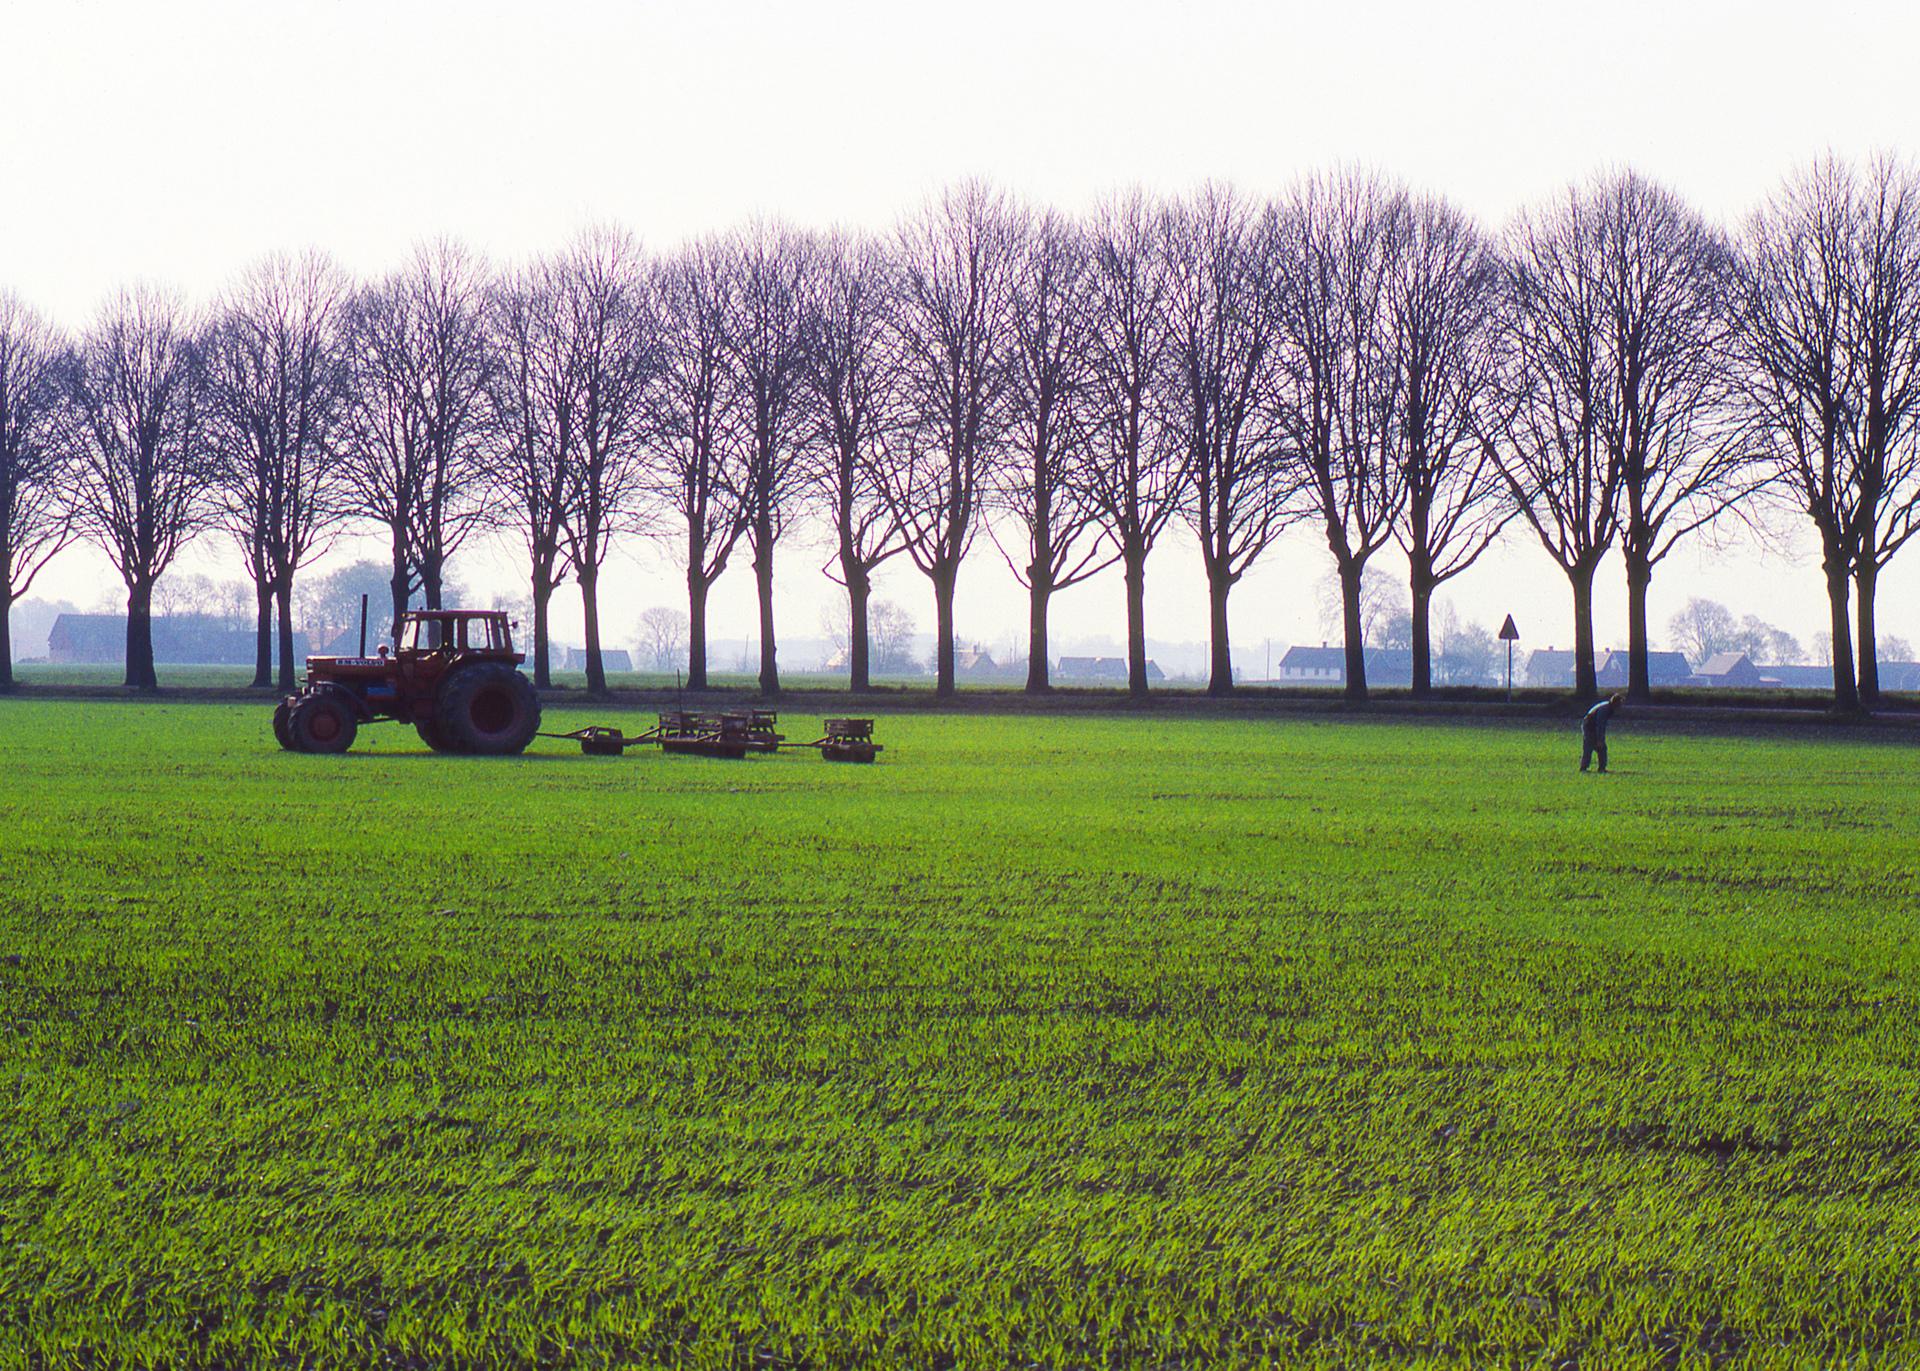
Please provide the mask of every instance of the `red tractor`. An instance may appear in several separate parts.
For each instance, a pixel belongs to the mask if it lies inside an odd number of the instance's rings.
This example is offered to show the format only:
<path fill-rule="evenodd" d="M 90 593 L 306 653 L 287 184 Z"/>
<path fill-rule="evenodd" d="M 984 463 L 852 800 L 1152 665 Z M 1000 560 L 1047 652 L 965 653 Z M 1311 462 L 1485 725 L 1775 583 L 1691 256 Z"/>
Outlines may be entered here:
<path fill-rule="evenodd" d="M 389 718 L 411 724 L 435 751 L 487 755 L 519 754 L 538 732 L 542 713 L 534 687 L 517 668 L 525 657 L 513 650 L 507 614 L 498 611 L 424 610 L 406 612 L 395 628 L 395 650 L 380 647 L 377 657 L 308 658 L 305 690 L 283 700 L 274 713 L 274 734 L 284 749 L 335 754 L 349 749 L 361 724 Z"/>

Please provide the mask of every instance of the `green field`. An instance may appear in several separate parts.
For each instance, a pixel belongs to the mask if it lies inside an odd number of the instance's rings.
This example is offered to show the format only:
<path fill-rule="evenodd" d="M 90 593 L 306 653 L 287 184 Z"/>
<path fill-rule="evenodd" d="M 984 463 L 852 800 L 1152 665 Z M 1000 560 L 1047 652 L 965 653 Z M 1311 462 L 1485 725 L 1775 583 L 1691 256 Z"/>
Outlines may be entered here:
<path fill-rule="evenodd" d="M 810 757 L 584 759 L 551 742 L 523 760 L 446 759 L 387 729 L 339 759 L 274 751 L 260 707 L 0 702 L 0 1365 L 942 1365 L 1910 1366 L 1920 1362 L 1919 755 L 1911 745 L 1793 737 L 1751 742 L 1615 731 L 1615 775 L 1578 776 L 1567 731 L 1347 722 L 883 718 L 881 765 L 835 768 Z"/>

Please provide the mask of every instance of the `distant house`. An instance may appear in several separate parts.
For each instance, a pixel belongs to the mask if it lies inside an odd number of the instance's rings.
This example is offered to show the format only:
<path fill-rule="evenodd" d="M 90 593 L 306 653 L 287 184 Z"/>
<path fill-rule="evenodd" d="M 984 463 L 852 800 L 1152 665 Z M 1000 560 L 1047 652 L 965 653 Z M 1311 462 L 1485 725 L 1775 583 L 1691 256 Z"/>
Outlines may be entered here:
<path fill-rule="evenodd" d="M 156 664 L 253 665 L 257 654 L 257 636 L 252 628 L 233 628 L 228 621 L 209 615 L 155 616 L 151 622 L 151 639 Z M 119 664 L 125 661 L 126 619 L 123 615 L 61 614 L 49 632 L 48 660 L 57 663 Z M 293 636 L 294 657 L 304 660 L 309 650 L 306 634 L 297 632 Z"/>
<path fill-rule="evenodd" d="M 1908 662 L 1884 661 L 1878 663 L 1878 674 L 1880 689 L 1884 691 L 1909 692 L 1920 691 L 1920 663 Z"/>
<path fill-rule="evenodd" d="M 1670 651 L 1648 651 L 1648 681 L 1651 687 L 1688 685 L 1694 674 L 1683 653 Z M 1630 657 L 1628 651 L 1610 650 L 1599 656 L 1596 668 L 1596 686 L 1603 690 L 1624 690 L 1630 685 Z"/>
<path fill-rule="evenodd" d="M 1334 647 L 1323 644 L 1318 647 L 1293 646 L 1281 659 L 1276 680 L 1282 683 L 1343 688 L 1346 682 L 1346 656 L 1344 647 Z M 1412 652 L 1405 649 L 1365 648 L 1363 654 L 1368 686 L 1405 687 L 1412 683 Z"/>
<path fill-rule="evenodd" d="M 1762 665 L 1756 668 L 1761 675 L 1763 683 L 1789 689 L 1831 691 L 1834 683 L 1833 668 L 1827 665 L 1780 665 Z"/>
<path fill-rule="evenodd" d="M 1054 682 L 1060 684 L 1126 684 L 1129 678 L 1126 658 L 1116 657 L 1061 656 L 1053 675 Z M 1165 681 L 1165 674 L 1152 659 L 1146 662 L 1146 677 L 1151 684 Z"/>
<path fill-rule="evenodd" d="M 1527 686 L 1571 689 L 1575 683 L 1575 652 L 1568 650 L 1560 650 L 1550 647 L 1529 653 L 1524 674 L 1524 681 Z"/>
<path fill-rule="evenodd" d="M 627 650 L 602 648 L 600 653 L 603 669 L 608 672 L 629 672 L 633 670 L 630 655 Z M 588 654 L 584 648 L 567 647 L 565 651 L 564 660 L 559 664 L 562 669 L 583 671 L 587 669 Z"/>
<path fill-rule="evenodd" d="M 989 652 L 977 645 L 963 648 L 956 645 L 954 652 L 954 670 L 957 678 L 970 679 L 989 679 L 999 677 L 1004 674 Z"/>
<path fill-rule="evenodd" d="M 1413 655 L 1410 649 L 1367 648 L 1363 653 L 1368 687 L 1410 687 L 1412 683 L 1412 671 Z"/>
<path fill-rule="evenodd" d="M 97 614 L 60 614 L 50 631 L 48 641 L 48 660 L 54 663 L 120 663 L 125 659 L 126 620 L 124 616 Z"/>
<path fill-rule="evenodd" d="M 1317 647 L 1298 645 L 1290 647 L 1280 661 L 1276 679 L 1282 683 L 1329 686 L 1343 685 L 1345 678 L 1345 654 L 1343 648 L 1330 647 L 1324 643 Z"/>
<path fill-rule="evenodd" d="M 1694 672 L 1694 682 L 1703 686 L 1729 688 L 1754 688 L 1763 685 L 1762 673 L 1743 652 L 1723 652 L 1714 655 L 1701 664 Z"/>

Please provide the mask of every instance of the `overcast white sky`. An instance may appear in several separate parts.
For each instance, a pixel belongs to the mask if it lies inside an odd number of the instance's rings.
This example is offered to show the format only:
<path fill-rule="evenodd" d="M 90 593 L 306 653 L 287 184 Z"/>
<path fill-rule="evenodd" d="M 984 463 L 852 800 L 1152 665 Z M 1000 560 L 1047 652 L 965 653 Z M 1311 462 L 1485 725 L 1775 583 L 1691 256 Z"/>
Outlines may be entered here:
<path fill-rule="evenodd" d="M 1625 163 L 1674 185 L 1709 213 L 1734 223 L 1794 165 L 1822 152 L 1920 151 L 1920 21 L 1909 4 L 1609 3 L 1053 3 L 653 3 L 8 3 L 0 3 L 0 282 L 76 328 L 120 282 L 147 277 L 209 299 L 239 267 L 270 250 L 319 245 L 364 274 L 384 270 L 422 236 L 451 232 L 504 262 L 555 247 L 581 224 L 614 218 L 660 247 L 765 212 L 802 223 L 885 225 L 947 180 L 982 173 L 1029 197 L 1080 209 L 1104 190 L 1131 183 L 1172 191 L 1218 176 L 1265 194 L 1330 163 L 1364 162 L 1452 196 L 1492 225 L 1572 179 Z M 1655 633 L 1688 594 L 1709 594 L 1808 636 L 1824 622 L 1818 572 L 1810 558 L 1704 545 L 1677 553 L 1654 582 Z M 1521 536 L 1457 583 L 1452 598 L 1468 619 L 1517 614 L 1527 647 L 1567 642 L 1568 598 L 1558 570 Z M 1235 644 L 1319 640 L 1324 548 L 1298 533 L 1234 592 Z M 1204 637 L 1204 585 L 1192 546 L 1169 542 L 1149 566 L 1149 634 L 1170 640 Z M 1021 593 L 984 539 L 960 579 L 960 631 L 1000 645 L 1025 621 Z M 616 570 L 607 630 L 616 643 L 647 604 L 679 602 L 678 574 L 659 552 L 639 546 Z M 786 552 L 782 631 L 814 637 L 826 587 L 812 548 Z M 1117 577 L 1066 593 L 1056 613 L 1061 635 L 1123 633 Z M 93 605 L 112 589 L 104 562 L 79 550 L 64 556 L 40 591 Z M 1909 554 L 1883 590 L 1885 630 L 1920 640 L 1920 556 Z M 716 594 L 718 636 L 751 631 L 751 584 L 743 557 Z M 506 551 L 477 551 L 457 572 L 490 594 L 518 577 Z M 881 591 L 932 622 L 924 581 L 899 566 Z M 1602 644 L 1625 640 L 1617 562 L 1598 607 Z M 231 556 L 209 542 L 182 569 L 230 574 Z"/>

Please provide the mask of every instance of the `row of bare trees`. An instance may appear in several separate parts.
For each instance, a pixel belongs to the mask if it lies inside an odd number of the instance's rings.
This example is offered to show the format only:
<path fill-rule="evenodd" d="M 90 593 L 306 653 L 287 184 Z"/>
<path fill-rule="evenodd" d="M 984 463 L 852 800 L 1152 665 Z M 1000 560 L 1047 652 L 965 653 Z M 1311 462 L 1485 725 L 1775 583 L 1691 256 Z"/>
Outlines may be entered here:
<path fill-rule="evenodd" d="M 1862 168 L 1827 160 L 1793 176 L 1733 239 L 1669 191 L 1629 171 L 1575 186 L 1492 237 L 1454 206 L 1361 172 L 1319 176 L 1264 204 L 1215 184 L 1173 201 L 1119 194 L 1082 221 L 1021 206 L 980 182 L 950 188 L 885 237 L 808 234 L 765 221 L 652 258 L 619 229 L 585 232 L 566 251 L 500 275 L 454 243 L 430 243 L 389 278 L 358 288 L 324 257 L 274 258 L 245 274 L 204 320 L 162 292 L 127 291 L 71 345 L 9 297 L 0 306 L 0 595 L 9 605 L 71 537 L 105 549 L 128 587 L 128 683 L 153 684 L 148 620 L 153 587 L 188 538 L 218 527 L 239 545 L 257 593 L 260 684 L 291 675 L 294 577 L 345 527 L 376 527 L 390 546 L 392 608 L 439 603 L 449 559 L 480 528 L 516 535 L 526 550 L 535 678 L 548 682 L 548 606 L 570 580 L 583 596 L 590 688 L 603 689 L 598 594 L 611 547 L 633 535 L 669 540 L 686 569 L 691 686 L 705 685 L 708 595 L 744 545 L 759 597 L 760 686 L 777 691 L 776 554 L 803 517 L 830 531 L 828 574 L 848 591 L 853 687 L 868 685 L 871 581 L 881 564 L 904 553 L 928 580 L 935 600 L 937 689 L 954 689 L 954 603 L 962 567 L 984 531 L 1030 593 L 1029 689 L 1046 689 L 1051 597 L 1117 563 L 1125 586 L 1130 686 L 1146 690 L 1144 583 L 1151 550 L 1178 523 L 1198 541 L 1209 589 L 1210 688 L 1230 690 L 1230 591 L 1285 529 L 1304 524 L 1324 536 L 1342 590 L 1349 695 L 1366 694 L 1361 586 L 1373 557 L 1396 544 L 1409 564 L 1415 693 L 1430 683 L 1432 598 L 1515 524 L 1530 528 L 1570 582 L 1579 693 L 1594 693 L 1594 578 L 1616 547 L 1627 571 L 1631 692 L 1648 693 L 1647 594 L 1657 568 L 1684 538 L 1727 516 L 1757 526 L 1767 504 L 1797 509 L 1818 531 L 1831 607 L 1837 704 L 1873 700 L 1875 587 L 1920 511 L 1920 179 L 1889 158 Z"/>

